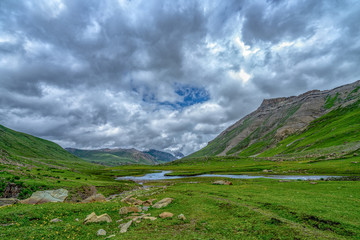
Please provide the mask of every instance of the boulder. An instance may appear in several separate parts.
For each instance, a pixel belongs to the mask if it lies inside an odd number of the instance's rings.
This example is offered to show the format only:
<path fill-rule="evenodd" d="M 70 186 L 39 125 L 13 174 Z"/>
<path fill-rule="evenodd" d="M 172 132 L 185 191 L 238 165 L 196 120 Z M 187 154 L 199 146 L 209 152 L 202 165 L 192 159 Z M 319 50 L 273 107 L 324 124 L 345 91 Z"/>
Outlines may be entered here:
<path fill-rule="evenodd" d="M 15 198 L 0 198 L 0 206 L 3 206 L 15 204 L 19 202 L 19 200 Z"/>
<path fill-rule="evenodd" d="M 162 218 L 172 218 L 173 217 L 173 213 L 168 212 L 164 212 L 160 214 L 159 217 Z"/>
<path fill-rule="evenodd" d="M 124 215 L 129 213 L 132 212 L 136 213 L 141 212 L 141 209 L 138 207 L 133 206 L 129 207 L 124 207 L 120 208 L 119 213 L 120 215 Z"/>
<path fill-rule="evenodd" d="M 97 232 L 97 236 L 105 236 L 106 235 L 106 231 L 103 229 L 99 229 Z"/>
<path fill-rule="evenodd" d="M 181 214 L 176 217 L 179 219 L 185 221 L 186 220 L 186 216 L 185 218 L 184 214 Z"/>
<path fill-rule="evenodd" d="M 155 208 L 162 208 L 167 206 L 175 199 L 171 198 L 165 198 L 155 203 L 152 207 Z"/>
<path fill-rule="evenodd" d="M 232 182 L 225 180 L 219 180 L 212 183 L 215 185 L 233 185 Z"/>
<path fill-rule="evenodd" d="M 101 194 L 95 194 L 83 200 L 82 203 L 100 202 L 105 202 L 106 200 L 106 198 Z"/>
<path fill-rule="evenodd" d="M 95 212 L 93 212 L 87 216 L 84 221 L 84 224 L 95 222 L 112 222 L 112 221 L 111 217 L 107 214 L 106 213 L 99 216 L 96 215 Z"/>
<path fill-rule="evenodd" d="M 119 225 L 120 231 L 120 233 L 124 233 L 127 232 L 128 229 L 131 225 L 133 221 L 134 220 L 130 220 L 129 222 L 122 224 Z"/>
<path fill-rule="evenodd" d="M 50 190 L 42 191 L 38 191 L 32 194 L 33 195 L 29 198 L 21 201 L 21 203 L 28 204 L 38 204 L 52 202 L 64 202 L 68 195 L 68 191 L 65 189 L 59 189 L 55 190 Z"/>

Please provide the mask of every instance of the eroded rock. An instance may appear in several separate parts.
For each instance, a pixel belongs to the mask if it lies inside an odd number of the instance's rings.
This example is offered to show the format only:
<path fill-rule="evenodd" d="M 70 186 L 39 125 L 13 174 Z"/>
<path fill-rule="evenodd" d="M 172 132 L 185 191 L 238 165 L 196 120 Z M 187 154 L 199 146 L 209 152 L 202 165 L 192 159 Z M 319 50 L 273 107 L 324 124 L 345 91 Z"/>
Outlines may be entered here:
<path fill-rule="evenodd" d="M 64 202 L 68 195 L 68 191 L 65 189 L 59 189 L 55 190 L 50 190 L 42 191 L 38 191 L 32 194 L 33 195 L 29 198 L 21 201 L 21 203 L 28 204 L 38 204 L 50 202 Z"/>
<path fill-rule="evenodd" d="M 106 213 L 99 216 L 96 215 L 95 212 L 93 212 L 87 216 L 84 221 L 84 224 L 96 222 L 112 222 L 112 221 L 111 217 L 107 214 Z"/>
<path fill-rule="evenodd" d="M 152 207 L 155 208 L 162 208 L 167 206 L 175 199 L 171 198 L 165 198 L 155 203 Z"/>

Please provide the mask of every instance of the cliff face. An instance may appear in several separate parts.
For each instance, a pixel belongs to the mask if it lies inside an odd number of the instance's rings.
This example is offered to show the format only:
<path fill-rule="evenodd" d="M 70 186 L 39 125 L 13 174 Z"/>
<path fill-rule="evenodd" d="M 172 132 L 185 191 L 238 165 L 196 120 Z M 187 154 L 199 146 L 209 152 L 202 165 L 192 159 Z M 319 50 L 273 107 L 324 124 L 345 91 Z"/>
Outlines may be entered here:
<path fill-rule="evenodd" d="M 249 156 L 258 154 L 267 149 L 286 137 L 292 134 L 303 130 L 315 119 L 325 114 L 341 105 L 345 106 L 352 103 L 358 99 L 360 94 L 360 80 L 351 84 L 346 85 L 330 90 L 323 91 L 315 90 L 307 92 L 298 96 L 285 97 L 270 99 L 265 99 L 257 110 L 246 116 L 228 128 L 201 150 L 191 155 L 192 157 L 203 156 L 211 156 L 216 155 L 220 156 L 231 155 L 238 155 Z"/>

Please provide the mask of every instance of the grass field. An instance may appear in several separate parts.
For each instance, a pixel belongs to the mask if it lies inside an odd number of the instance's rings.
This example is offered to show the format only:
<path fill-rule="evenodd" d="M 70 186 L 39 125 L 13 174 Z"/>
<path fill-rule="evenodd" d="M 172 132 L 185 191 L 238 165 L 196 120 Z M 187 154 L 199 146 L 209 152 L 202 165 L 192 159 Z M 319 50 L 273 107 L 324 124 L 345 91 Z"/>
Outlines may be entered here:
<path fill-rule="evenodd" d="M 149 190 L 139 190 L 134 193 L 140 199 L 172 197 L 175 201 L 163 209 L 151 209 L 147 212 L 154 216 L 164 211 L 172 212 L 176 215 L 171 219 L 144 220 L 140 223 L 134 223 L 126 233 L 120 235 L 117 220 L 124 218 L 119 215 L 118 210 L 125 204 L 117 200 L 111 202 L 84 204 L 62 203 L 52 203 L 40 205 L 17 205 L 0 208 L 0 239 L 104 239 L 96 236 L 97 229 L 104 228 L 108 233 L 117 235 L 111 239 L 356 239 L 360 238 L 359 212 L 360 194 L 360 182 L 336 181 L 319 181 L 315 185 L 305 181 L 280 182 L 276 180 L 263 179 L 245 180 L 232 180 L 233 185 L 229 186 L 210 184 L 215 179 L 207 178 L 190 178 L 170 181 L 151 183 L 154 187 Z M 94 210 L 98 214 L 108 213 L 113 218 L 113 223 L 94 223 L 86 225 L 82 224 L 83 219 Z M 176 216 L 182 213 L 187 217 L 186 221 L 178 220 Z M 63 222 L 49 223 L 52 218 L 60 218 Z M 158 187 L 163 185 L 167 185 L 166 189 Z"/>

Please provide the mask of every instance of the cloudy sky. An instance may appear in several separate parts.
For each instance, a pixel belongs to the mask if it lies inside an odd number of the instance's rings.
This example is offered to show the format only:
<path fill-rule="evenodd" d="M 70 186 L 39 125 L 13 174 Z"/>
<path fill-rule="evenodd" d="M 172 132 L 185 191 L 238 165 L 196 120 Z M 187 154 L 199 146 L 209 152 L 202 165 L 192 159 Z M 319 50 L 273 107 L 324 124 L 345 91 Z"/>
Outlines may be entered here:
<path fill-rule="evenodd" d="M 257 108 L 264 98 L 297 95 L 312 89 L 327 89 L 360 80 L 360 1 L 334 0 L 319 1 L 311 0 L 271 0 L 227 1 L 221 0 L 165 0 L 81 0 L 0 0 L 0 123 L 10 128 L 54 141 L 64 147 L 91 148 L 115 147 L 182 151 L 185 155 L 198 150 L 228 126 Z"/>

